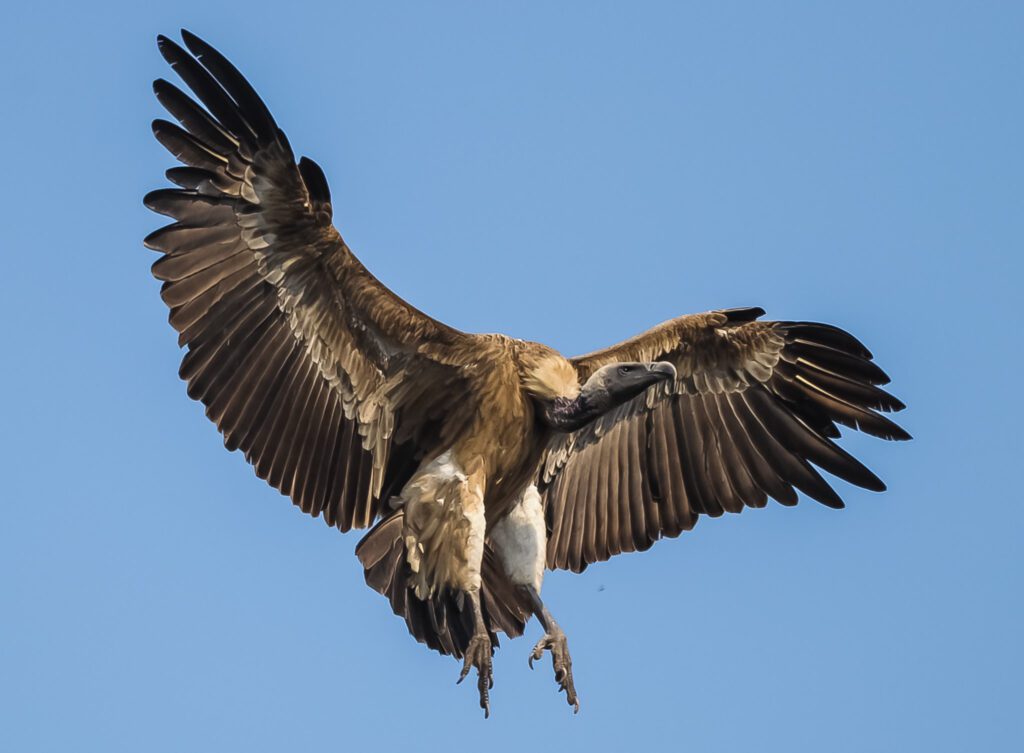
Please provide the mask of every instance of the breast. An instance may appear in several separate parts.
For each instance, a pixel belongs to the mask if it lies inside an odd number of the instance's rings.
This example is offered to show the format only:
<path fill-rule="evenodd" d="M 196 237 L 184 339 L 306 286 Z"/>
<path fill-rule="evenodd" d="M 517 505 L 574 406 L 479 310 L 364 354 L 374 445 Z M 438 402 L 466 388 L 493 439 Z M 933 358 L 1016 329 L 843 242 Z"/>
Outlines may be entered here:
<path fill-rule="evenodd" d="M 575 372 L 565 359 L 549 348 L 497 335 L 487 336 L 487 347 L 477 352 L 478 360 L 473 371 L 473 392 L 478 406 L 472 428 L 455 444 L 454 453 L 468 474 L 480 468 L 486 477 L 485 494 L 486 516 L 489 524 L 507 513 L 524 487 L 534 477 L 544 446 L 544 429 L 537 423 L 534 396 L 578 393 Z"/>
<path fill-rule="evenodd" d="M 524 390 L 512 349 L 502 338 L 479 365 L 473 387 L 477 397 L 477 413 L 471 430 L 456 449 L 457 455 L 467 463 L 479 462 L 484 465 L 488 479 L 493 481 L 514 471 L 531 441 L 535 416 L 533 406 Z"/>

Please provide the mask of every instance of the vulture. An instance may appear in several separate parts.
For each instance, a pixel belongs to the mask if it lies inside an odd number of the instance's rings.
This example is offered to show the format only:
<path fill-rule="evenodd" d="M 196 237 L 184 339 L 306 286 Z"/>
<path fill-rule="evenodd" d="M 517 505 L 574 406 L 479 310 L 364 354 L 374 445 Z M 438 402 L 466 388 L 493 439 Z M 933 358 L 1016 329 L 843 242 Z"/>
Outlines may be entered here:
<path fill-rule="evenodd" d="M 300 508 L 341 531 L 369 529 L 355 549 L 368 585 L 385 596 L 418 642 L 462 661 L 460 682 L 475 668 L 480 706 L 487 716 L 497 633 L 516 638 L 535 615 L 545 632 L 530 653 L 530 664 L 550 651 L 556 683 L 574 710 L 580 708 L 566 636 L 540 596 L 545 568 L 578 571 L 623 552 L 639 551 L 693 528 L 698 518 L 765 506 L 770 498 L 791 507 L 801 494 L 836 509 L 844 503 L 817 469 L 873 492 L 886 488 L 876 475 L 836 444 L 841 424 L 889 440 L 910 436 L 884 414 L 905 407 L 880 387 L 889 381 L 860 340 L 833 325 L 800 321 L 761 321 L 761 308 L 738 308 L 681 316 L 607 348 L 569 359 L 545 345 L 496 334 L 467 334 L 427 316 L 387 288 L 356 258 L 332 223 L 332 202 L 325 174 L 308 156 L 296 161 L 288 140 L 253 87 L 220 52 L 185 30 L 182 45 L 159 35 L 158 49 L 192 94 L 161 78 L 154 82 L 155 96 L 175 120 L 154 120 L 154 136 L 181 164 L 165 172 L 173 186 L 148 193 L 145 206 L 175 221 L 149 235 L 143 244 L 161 255 L 152 268 L 184 354 L 179 371 L 190 397 L 202 402 L 229 450 L 240 450 L 258 475 Z"/>

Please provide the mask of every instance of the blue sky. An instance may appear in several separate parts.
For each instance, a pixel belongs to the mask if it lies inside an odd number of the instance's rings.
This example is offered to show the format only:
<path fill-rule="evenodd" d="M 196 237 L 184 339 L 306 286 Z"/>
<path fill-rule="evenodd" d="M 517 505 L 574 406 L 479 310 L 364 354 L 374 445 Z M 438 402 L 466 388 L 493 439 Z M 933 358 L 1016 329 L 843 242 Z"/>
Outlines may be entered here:
<path fill-rule="evenodd" d="M 487 746 L 487 750 L 622 750 L 626 745 L 705 751 L 1020 751 L 1024 746 L 1021 706 L 1024 500 L 1019 486 L 1022 241 L 1024 10 L 1018 3 L 423 3 L 253 3 L 18 4 L 0 28 L 3 158 L 3 394 L 7 395 L 0 451 L 4 482 L 0 552 L 0 748 L 13 751 L 350 750 Z M 540 626 L 498 651 L 492 718 L 484 723 L 471 685 L 454 686 L 459 666 L 416 645 L 381 597 L 366 588 L 352 551 L 357 541 L 301 514 L 228 452 L 175 375 L 180 356 L 140 239 L 161 222 L 140 205 L 172 160 L 150 136 L 148 122 L 161 114 L 149 82 L 168 73 L 153 40 L 185 26 L 209 39 L 250 76 L 299 152 L 314 157 L 329 175 L 338 227 L 372 272 L 416 305 L 454 326 L 544 341 L 570 355 L 612 343 L 678 313 L 759 304 L 774 318 L 824 320 L 854 331 L 875 353 L 909 408 L 901 418 L 916 440 L 899 445 L 851 435 L 844 443 L 890 484 L 876 496 L 836 482 L 849 507 L 840 513 L 807 502 L 701 522 L 693 533 L 574 575 L 549 573 L 544 595 L 570 637 L 583 710 L 574 719 L 545 667 L 531 674 L 525 660 Z"/>

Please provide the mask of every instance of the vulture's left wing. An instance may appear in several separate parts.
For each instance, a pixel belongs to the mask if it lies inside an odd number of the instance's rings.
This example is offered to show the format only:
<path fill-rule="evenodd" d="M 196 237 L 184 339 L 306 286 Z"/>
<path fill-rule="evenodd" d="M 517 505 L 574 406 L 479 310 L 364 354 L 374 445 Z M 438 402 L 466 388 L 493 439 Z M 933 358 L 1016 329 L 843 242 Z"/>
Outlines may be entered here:
<path fill-rule="evenodd" d="M 330 195 L 321 169 L 305 157 L 297 165 L 287 140 L 256 92 L 223 56 L 192 34 L 182 32 L 189 53 L 165 37 L 158 40 L 162 54 L 206 108 L 165 80 L 153 84 L 158 99 L 183 127 L 158 119 L 153 126 L 157 139 L 187 166 L 170 169 L 167 177 L 181 188 L 154 191 L 145 198 L 148 207 L 177 220 L 147 237 L 146 245 L 163 254 L 153 267 L 180 343 L 188 348 L 180 369 L 190 396 L 203 402 L 230 449 L 241 449 L 258 474 L 305 510 L 344 530 L 368 526 L 376 516 L 394 466 L 407 466 L 419 451 L 417 444 L 440 417 L 458 413 L 460 370 L 449 354 L 469 337 L 424 315 L 379 283 L 352 254 L 331 223 Z"/>
<path fill-rule="evenodd" d="M 832 441 L 839 436 L 838 423 L 887 439 L 909 439 L 909 434 L 878 412 L 903 409 L 903 404 L 877 386 L 890 381 L 861 342 L 838 328 L 812 322 L 758 322 L 762 309 L 741 309 L 680 317 L 615 346 L 571 360 L 583 381 L 605 364 L 628 361 L 671 361 L 677 369 L 677 381 L 656 387 L 574 433 L 559 436 L 548 449 L 541 481 L 550 528 L 547 566 L 577 571 L 620 552 L 644 550 L 660 537 L 672 537 L 693 527 L 699 514 L 715 516 L 749 507 L 764 507 L 769 496 L 786 505 L 797 504 L 797 490 L 830 507 L 842 507 L 842 500 L 811 464 L 864 488 L 883 491 L 882 481 Z"/>

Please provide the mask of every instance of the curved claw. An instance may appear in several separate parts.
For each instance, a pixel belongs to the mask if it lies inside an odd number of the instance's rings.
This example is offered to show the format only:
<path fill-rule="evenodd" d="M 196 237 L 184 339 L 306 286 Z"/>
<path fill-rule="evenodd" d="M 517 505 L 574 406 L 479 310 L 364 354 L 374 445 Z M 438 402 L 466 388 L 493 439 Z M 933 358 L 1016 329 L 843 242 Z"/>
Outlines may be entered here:
<path fill-rule="evenodd" d="M 572 661 L 568 649 L 566 635 L 559 629 L 558 631 L 546 633 L 535 645 L 528 659 L 529 666 L 533 670 L 533 662 L 542 658 L 545 650 L 551 650 L 552 661 L 556 682 L 558 683 L 560 692 L 566 692 L 566 702 L 573 707 L 574 713 L 578 713 L 580 706 L 578 696 L 575 689 L 572 672 Z"/>
<path fill-rule="evenodd" d="M 485 718 L 489 717 L 490 708 L 489 701 L 489 690 L 494 687 L 492 667 L 493 649 L 489 635 L 475 635 L 471 640 L 465 651 L 463 667 L 456 684 L 461 684 L 474 666 L 478 671 L 478 681 L 477 686 L 480 699 L 480 706 L 484 711 Z"/>

